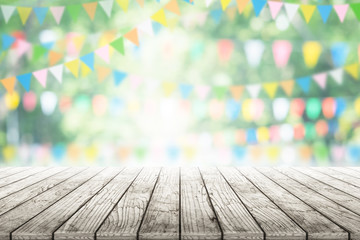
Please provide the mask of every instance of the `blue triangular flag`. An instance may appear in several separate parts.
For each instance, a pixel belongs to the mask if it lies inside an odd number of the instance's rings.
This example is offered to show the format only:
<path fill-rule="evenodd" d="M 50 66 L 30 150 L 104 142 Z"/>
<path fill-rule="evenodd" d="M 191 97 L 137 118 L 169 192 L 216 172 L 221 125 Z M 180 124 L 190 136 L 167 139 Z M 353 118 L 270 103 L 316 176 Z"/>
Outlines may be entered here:
<path fill-rule="evenodd" d="M 195 0 L 191 0 L 193 1 L 191 3 L 190 0 L 183 0 L 186 2 L 191 4 L 195 4 L 194 3 Z"/>
<path fill-rule="evenodd" d="M 27 73 L 27 74 L 20 75 L 16 77 L 17 79 L 28 93 L 29 89 L 30 91 L 30 86 L 32 74 L 31 73 Z"/>
<path fill-rule="evenodd" d="M 9 35 L 3 34 L 2 35 L 2 49 L 5 50 L 11 47 L 11 45 L 15 42 L 15 38 Z"/>
<path fill-rule="evenodd" d="M 48 50 L 52 49 L 55 43 L 56 42 L 45 42 L 47 43 L 42 43 L 42 46 L 48 49 Z"/>
<path fill-rule="evenodd" d="M 211 16 L 214 21 L 218 24 L 220 22 L 223 12 L 221 9 L 216 9 L 218 10 L 212 10 L 210 13 Z"/>
<path fill-rule="evenodd" d="M 266 4 L 268 2 L 265 0 L 252 0 L 253 5 L 256 17 L 257 16 L 259 16 L 259 15 Z"/>
<path fill-rule="evenodd" d="M 338 67 L 345 65 L 347 57 L 349 52 L 349 45 L 343 42 L 339 42 L 341 43 L 336 43 L 331 46 L 331 49 L 332 59 L 335 66 Z"/>
<path fill-rule="evenodd" d="M 48 11 L 48 8 L 46 7 L 36 7 L 32 10 L 34 10 L 36 17 L 38 20 L 41 26 L 43 23 L 45 18 Z"/>
<path fill-rule="evenodd" d="M 93 72 L 94 70 L 94 52 L 92 52 L 88 54 L 81 57 L 80 56 L 80 60 L 86 64 Z"/>
<path fill-rule="evenodd" d="M 187 98 L 188 98 L 192 90 L 193 90 L 193 86 L 189 84 L 182 84 L 178 87 L 180 88 L 181 96 L 186 99 Z"/>
<path fill-rule="evenodd" d="M 317 7 L 320 14 L 324 23 L 326 23 L 330 13 L 332 9 L 332 5 L 318 5 Z"/>
<path fill-rule="evenodd" d="M 231 99 L 227 101 L 226 106 L 226 114 L 230 120 L 236 120 L 238 118 L 241 108 L 241 107 L 240 103 L 232 99 Z"/>
<path fill-rule="evenodd" d="M 310 89 L 311 78 L 308 76 L 309 77 L 304 77 L 296 79 L 297 84 L 298 84 L 305 93 L 308 93 Z"/>
<path fill-rule="evenodd" d="M 127 73 L 119 71 L 114 70 L 113 72 L 115 85 L 117 86 L 127 77 Z"/>

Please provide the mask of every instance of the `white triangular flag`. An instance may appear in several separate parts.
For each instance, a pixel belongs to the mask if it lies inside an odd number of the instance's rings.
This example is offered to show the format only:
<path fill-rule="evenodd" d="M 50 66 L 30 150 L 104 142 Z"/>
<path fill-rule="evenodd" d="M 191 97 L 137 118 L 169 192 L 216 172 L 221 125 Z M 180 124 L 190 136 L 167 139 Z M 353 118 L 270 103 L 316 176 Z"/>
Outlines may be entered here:
<path fill-rule="evenodd" d="M 212 0 L 206 0 L 205 5 L 206 3 L 206 7 L 209 7 L 212 2 Z"/>
<path fill-rule="evenodd" d="M 61 65 L 57 65 L 49 68 L 49 72 L 56 78 L 59 83 L 62 83 L 63 73 L 63 64 L 59 64 Z"/>
<path fill-rule="evenodd" d="M 15 7 L 13 6 L 1 6 L 1 9 L 6 23 L 8 22 L 15 10 Z"/>
<path fill-rule="evenodd" d="M 261 85 L 259 84 L 249 84 L 251 85 L 247 85 L 246 88 L 249 93 L 249 95 L 253 98 L 257 98 L 261 89 Z"/>
<path fill-rule="evenodd" d="M 107 16 L 110 17 L 111 15 L 113 4 L 113 0 L 106 0 L 104 1 L 100 1 L 99 4 L 103 9 Z"/>
<path fill-rule="evenodd" d="M 298 4 L 289 3 L 285 3 L 284 5 L 285 7 L 286 13 L 288 17 L 289 20 L 291 21 L 294 17 L 298 10 L 299 6 Z"/>
<path fill-rule="evenodd" d="M 341 68 L 337 69 L 336 69 L 329 72 L 330 76 L 339 84 L 342 84 L 343 78 L 343 69 Z"/>
<path fill-rule="evenodd" d="M 151 36 L 154 36 L 154 33 L 152 25 L 150 18 L 149 20 L 147 20 L 141 23 L 137 26 L 137 29 Z"/>

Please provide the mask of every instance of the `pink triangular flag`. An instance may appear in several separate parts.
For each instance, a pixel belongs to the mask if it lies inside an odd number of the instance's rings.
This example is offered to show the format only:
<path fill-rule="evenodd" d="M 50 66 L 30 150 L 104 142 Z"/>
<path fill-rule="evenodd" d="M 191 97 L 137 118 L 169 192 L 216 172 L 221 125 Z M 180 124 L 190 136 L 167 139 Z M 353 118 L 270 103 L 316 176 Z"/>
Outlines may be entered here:
<path fill-rule="evenodd" d="M 326 85 L 327 75 L 327 73 L 321 73 L 313 75 L 313 78 L 318 85 L 323 89 L 325 89 Z"/>
<path fill-rule="evenodd" d="M 38 81 L 44 88 L 46 87 L 47 75 L 48 71 L 47 69 L 44 69 L 34 72 L 33 73 L 34 76 Z"/>
<path fill-rule="evenodd" d="M 139 86 L 143 79 L 140 77 L 136 75 L 130 75 L 129 79 L 130 81 L 131 87 L 135 89 Z"/>
<path fill-rule="evenodd" d="M 50 10 L 53 15 L 54 18 L 57 24 L 59 24 L 62 18 L 64 12 L 64 8 L 66 7 L 63 6 L 59 6 L 55 7 L 50 7 Z"/>
<path fill-rule="evenodd" d="M 17 50 L 16 52 L 18 57 L 20 57 L 26 53 L 31 49 L 31 44 L 28 42 L 24 40 L 20 39 L 18 39 L 17 42 Z"/>
<path fill-rule="evenodd" d="M 268 3 L 272 18 L 275 19 L 281 9 L 282 5 L 283 7 L 283 2 L 281 2 L 269 1 Z"/>
<path fill-rule="evenodd" d="M 108 63 L 110 62 L 109 51 L 109 45 L 105 45 L 105 46 L 100 48 L 96 50 L 95 51 L 96 54 L 102 59 L 106 62 Z"/>
<path fill-rule="evenodd" d="M 343 22 L 345 17 L 348 10 L 349 5 L 347 4 L 343 4 L 341 5 L 334 5 L 334 9 L 337 14 L 339 18 L 340 22 Z"/>
<path fill-rule="evenodd" d="M 202 85 L 197 86 L 195 87 L 195 91 L 199 98 L 201 99 L 205 99 L 208 95 L 210 91 L 210 87 L 208 86 Z"/>

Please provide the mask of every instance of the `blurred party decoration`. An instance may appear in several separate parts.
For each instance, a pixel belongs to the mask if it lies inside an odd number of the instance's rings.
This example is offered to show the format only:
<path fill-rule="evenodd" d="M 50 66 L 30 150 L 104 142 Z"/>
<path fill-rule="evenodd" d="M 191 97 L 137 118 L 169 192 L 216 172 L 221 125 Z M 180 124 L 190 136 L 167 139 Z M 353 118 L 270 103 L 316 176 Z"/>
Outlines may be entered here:
<path fill-rule="evenodd" d="M 285 40 L 277 40 L 279 41 L 275 41 L 272 46 L 273 50 L 273 54 L 275 62 L 278 67 L 285 67 L 287 64 L 292 51 L 292 46 L 290 42 Z M 283 4 L 279 2 L 275 2 L 281 4 Z"/>
<path fill-rule="evenodd" d="M 46 115 L 51 115 L 54 111 L 57 104 L 57 97 L 54 93 L 49 91 L 45 91 L 45 92 L 41 94 L 40 101 L 42 112 Z"/>
<path fill-rule="evenodd" d="M 317 42 L 313 41 L 309 41 L 309 42 L 304 43 L 303 48 L 303 52 L 305 64 L 310 68 L 311 68 L 315 67 L 317 63 L 322 50 L 322 49 L 321 45 Z"/>
<path fill-rule="evenodd" d="M 250 40 L 246 42 L 245 43 L 244 48 L 248 63 L 249 63 L 249 65 L 254 67 L 258 66 L 261 60 L 263 53 L 264 49 L 264 45 L 262 41 L 260 40 Z"/>

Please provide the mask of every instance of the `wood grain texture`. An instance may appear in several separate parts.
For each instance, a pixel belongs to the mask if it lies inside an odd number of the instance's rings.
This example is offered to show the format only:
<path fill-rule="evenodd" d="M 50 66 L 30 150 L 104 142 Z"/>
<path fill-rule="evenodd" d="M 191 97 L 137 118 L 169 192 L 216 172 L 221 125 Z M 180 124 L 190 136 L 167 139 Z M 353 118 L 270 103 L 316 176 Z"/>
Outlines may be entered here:
<path fill-rule="evenodd" d="M 6 168 L 0 168 L 1 169 L 3 170 L 0 173 L 0 180 L 4 178 L 12 175 L 18 173 L 23 172 L 31 168 L 29 167 L 10 167 Z"/>
<path fill-rule="evenodd" d="M 100 172 L 103 169 L 90 169 L 85 171 L 80 175 L 76 175 L 73 177 L 33 198 L 28 201 L 5 213 L 0 216 L 0 239 L 5 240 L 10 238 L 10 233 L 50 206 L 55 203 L 74 190 L 86 182 Z"/>
<path fill-rule="evenodd" d="M 165 168 L 161 172 L 159 178 L 157 185 L 156 185 L 145 214 L 138 234 L 139 239 L 179 239 L 179 168 Z"/>
<path fill-rule="evenodd" d="M 24 171 L 21 171 L 6 177 L 1 179 L 0 182 L 0 189 L 10 184 L 14 184 L 16 182 L 27 178 L 32 176 L 32 175 L 40 173 L 40 172 L 48 170 L 47 168 L 41 167 L 35 167 L 33 168 L 29 168 Z"/>
<path fill-rule="evenodd" d="M 227 239 L 263 239 L 264 233 L 244 205 L 238 198 L 220 173 L 216 168 L 200 168 L 202 177 L 204 181 L 219 222 L 223 233 L 223 237 Z"/>
<path fill-rule="evenodd" d="M 329 168 L 332 170 L 339 172 L 343 175 L 351 176 L 353 178 L 357 179 L 358 182 L 360 179 L 360 172 L 354 171 L 356 170 L 349 168 L 337 167 L 335 168 Z M 327 168 L 323 168 L 321 169 L 325 169 Z"/>
<path fill-rule="evenodd" d="M 221 231 L 215 214 L 212 207 L 199 171 L 197 168 L 181 168 L 181 239 L 221 239 Z"/>
<path fill-rule="evenodd" d="M 259 171 L 294 195 L 305 202 L 312 207 L 326 216 L 338 225 L 350 233 L 350 237 L 353 239 L 360 239 L 360 216 L 357 214 L 337 204 L 313 190 L 281 173 L 269 168 L 260 168 Z"/>
<path fill-rule="evenodd" d="M 12 233 L 12 239 L 15 240 L 35 239 L 40 240 L 51 239 L 54 232 L 66 221 L 81 208 L 102 189 L 120 172 L 120 169 L 114 168 L 107 168 L 95 176 L 58 201 L 30 220 Z"/>
<path fill-rule="evenodd" d="M 98 231 L 96 235 L 98 240 L 106 240 L 129 239 L 136 239 L 138 230 L 146 208 L 157 180 L 160 172 L 160 168 L 147 168 L 142 171 L 116 206 L 115 206 Z"/>
<path fill-rule="evenodd" d="M 250 181 L 265 195 L 281 209 L 307 232 L 309 239 L 333 240 L 348 239 L 348 233 L 337 225 L 295 196 L 257 171 L 252 168 L 242 168 L 237 169 Z"/>
<path fill-rule="evenodd" d="M 129 168 L 124 170 L 113 179 L 82 207 L 55 232 L 54 239 L 62 239 L 75 240 L 80 238 L 83 239 L 95 239 L 95 234 L 97 230 L 113 208 L 127 190 L 142 169 L 139 168 Z"/>
<path fill-rule="evenodd" d="M 234 168 L 230 168 L 220 168 L 220 171 L 238 196 L 239 197 L 266 234 L 266 239 L 272 240 L 273 239 L 306 239 L 306 233 L 282 211 L 262 193 L 249 181 Z"/>
<path fill-rule="evenodd" d="M 0 215 L 4 213 L 26 201 L 46 191 L 60 183 L 77 174 L 82 171 L 86 169 L 75 169 L 77 168 L 69 169 L 71 168 L 61 171 L 48 178 L 46 178 L 17 192 L 0 199 Z M 49 172 L 52 172 L 51 169 L 49 169 Z M 11 186 L 13 185 L 8 185 Z"/>

